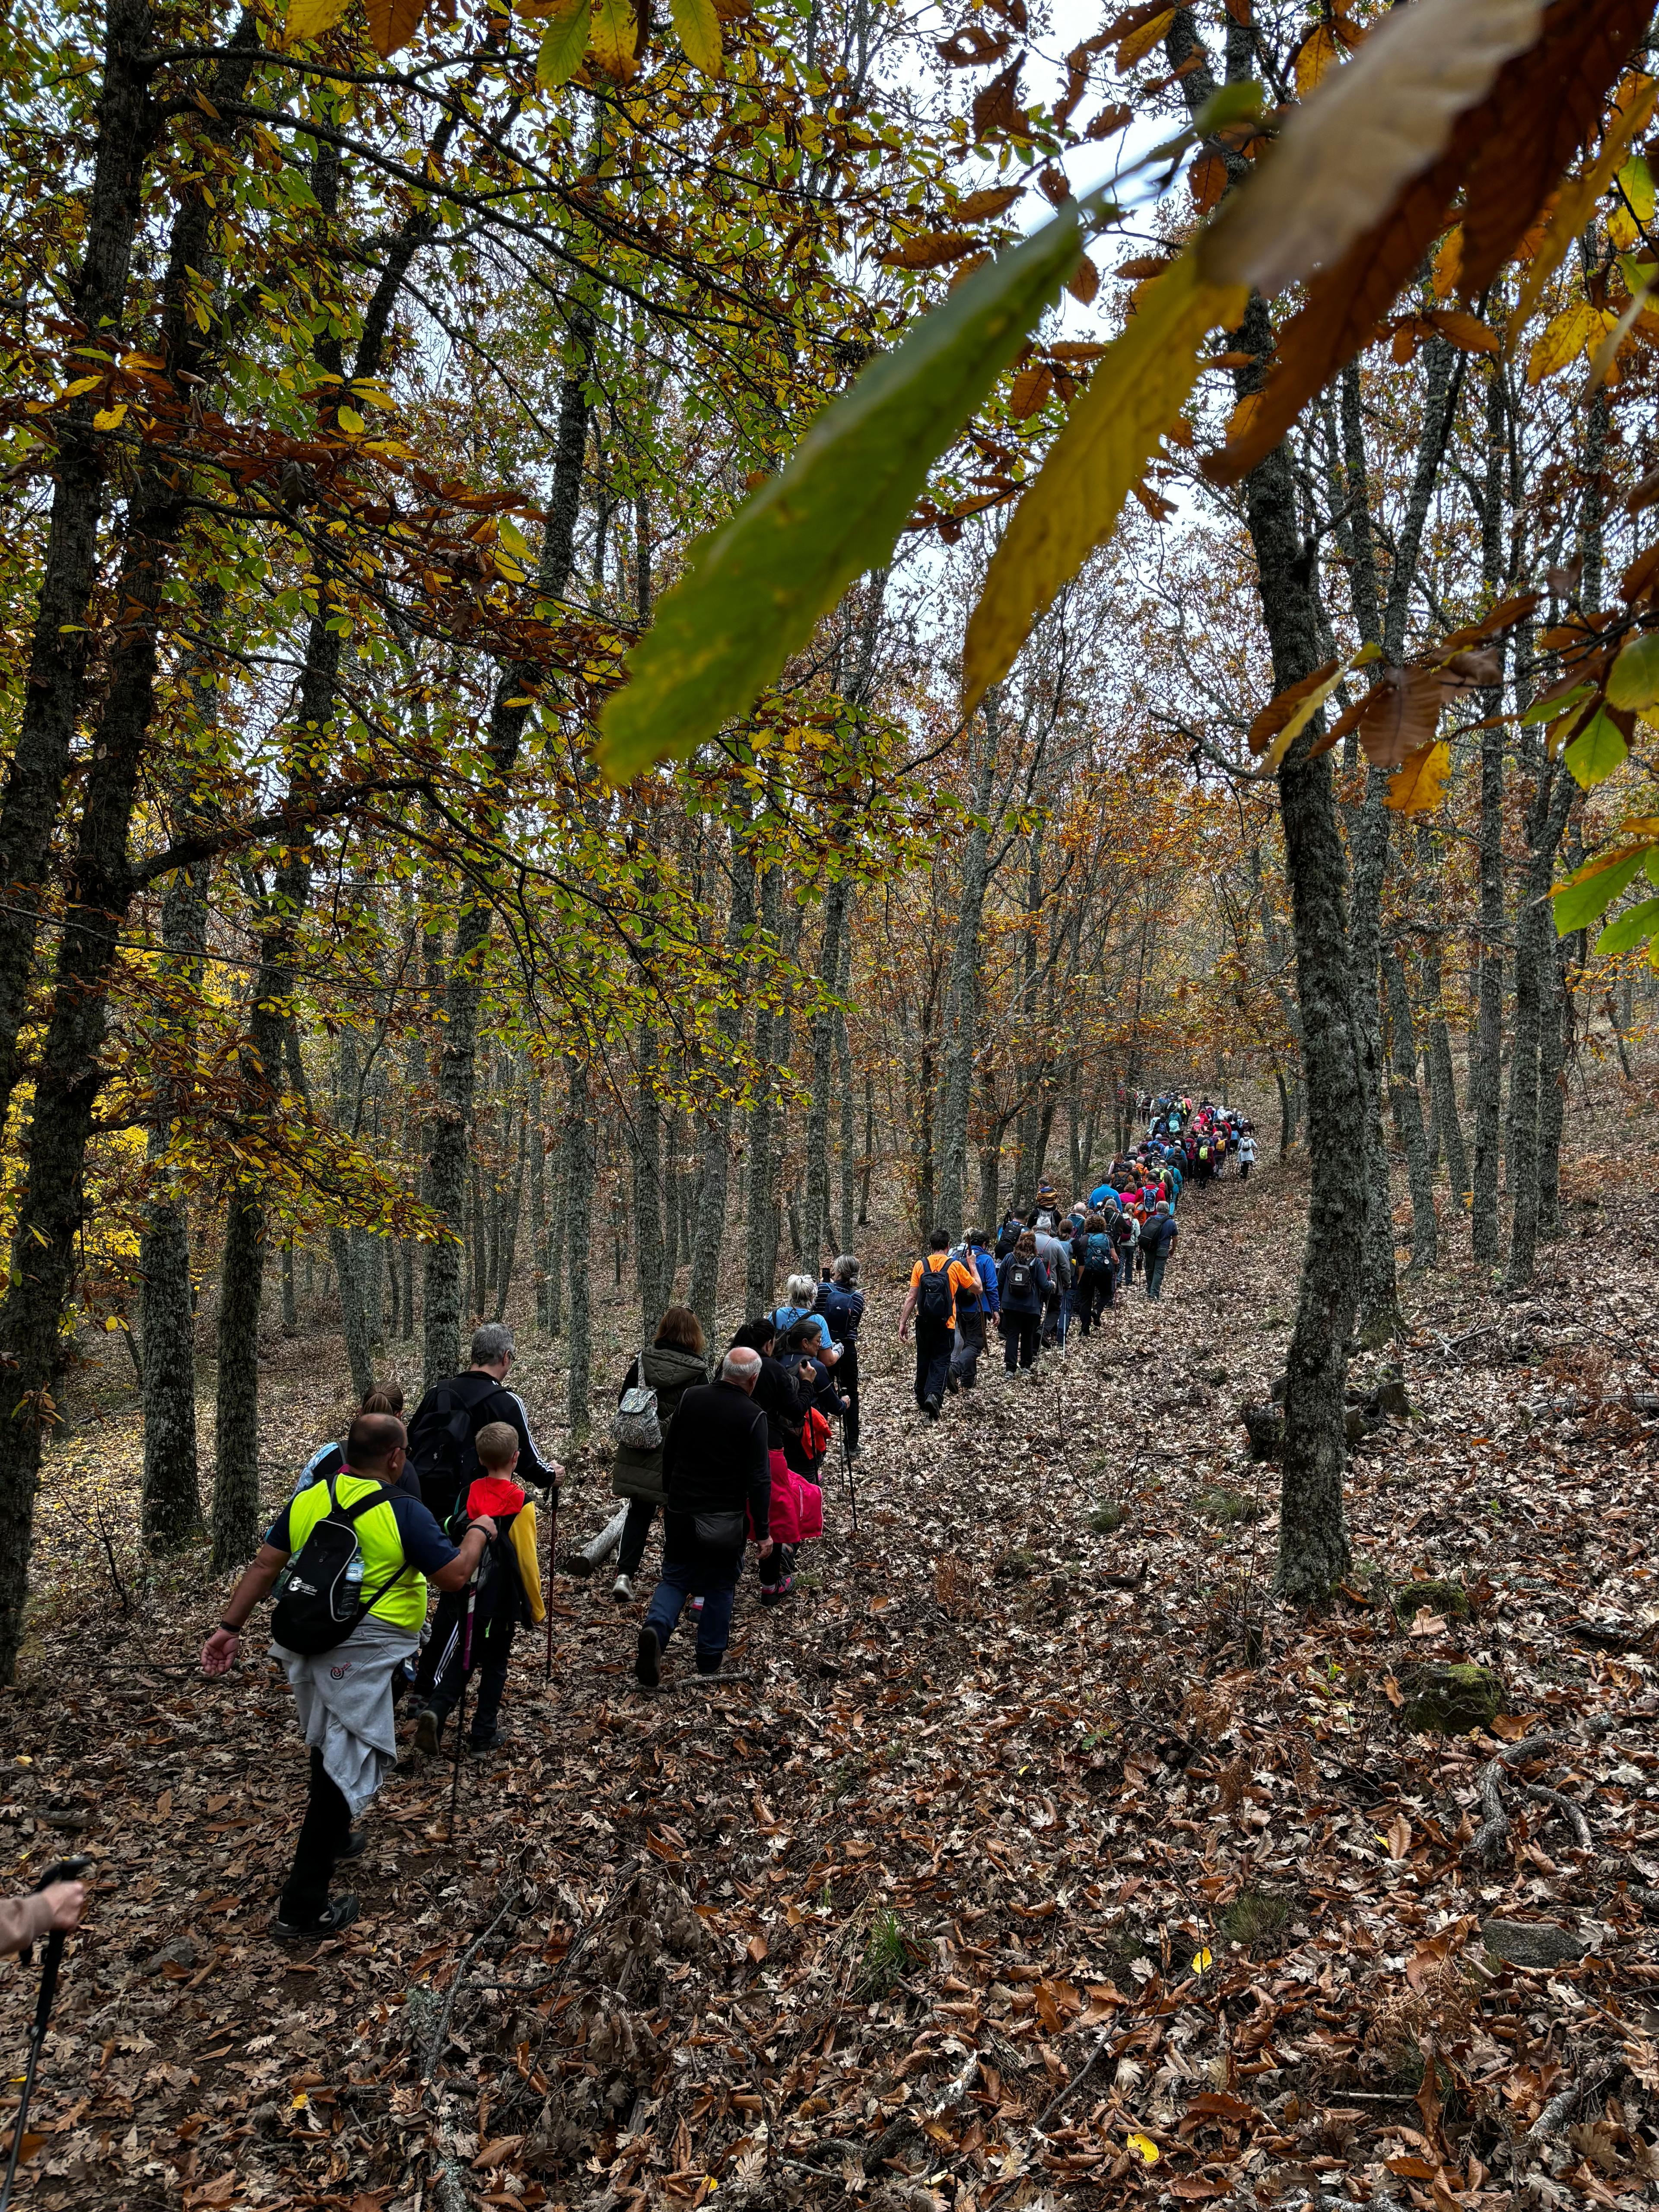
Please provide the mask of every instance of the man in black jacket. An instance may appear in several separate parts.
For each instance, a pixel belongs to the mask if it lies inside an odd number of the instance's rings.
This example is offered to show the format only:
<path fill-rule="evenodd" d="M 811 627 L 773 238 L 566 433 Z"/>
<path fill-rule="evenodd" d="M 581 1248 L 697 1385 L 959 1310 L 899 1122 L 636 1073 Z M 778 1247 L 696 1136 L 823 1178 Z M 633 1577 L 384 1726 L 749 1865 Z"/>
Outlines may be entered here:
<path fill-rule="evenodd" d="M 646 1687 L 658 1685 L 661 1653 L 693 1591 L 702 1594 L 695 1661 L 700 1674 L 717 1673 L 727 1645 L 738 1577 L 750 1526 L 766 1560 L 774 1551 L 769 1532 L 770 1480 L 766 1416 L 751 1397 L 761 1370 L 761 1356 L 750 1348 L 728 1351 L 715 1384 L 691 1388 L 682 1395 L 664 1443 L 663 1473 L 665 1498 L 662 1571 L 638 1638 L 635 1677 Z"/>

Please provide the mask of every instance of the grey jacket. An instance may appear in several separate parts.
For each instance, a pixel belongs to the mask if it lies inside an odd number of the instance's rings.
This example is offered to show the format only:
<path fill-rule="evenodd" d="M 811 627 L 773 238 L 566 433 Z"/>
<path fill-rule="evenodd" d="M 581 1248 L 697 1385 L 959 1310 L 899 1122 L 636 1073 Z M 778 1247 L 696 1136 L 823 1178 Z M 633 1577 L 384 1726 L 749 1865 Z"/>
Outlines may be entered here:
<path fill-rule="evenodd" d="M 652 1346 L 644 1352 L 645 1371 L 642 1381 L 657 1392 L 659 1426 L 665 1437 L 684 1390 L 708 1382 L 708 1370 L 702 1358 L 678 1347 Z M 613 1496 L 662 1505 L 665 1498 L 662 1450 L 642 1453 L 618 1445 L 613 1465 Z M 631 1363 L 623 1384 L 623 1392 L 635 1382 L 638 1361 Z"/>

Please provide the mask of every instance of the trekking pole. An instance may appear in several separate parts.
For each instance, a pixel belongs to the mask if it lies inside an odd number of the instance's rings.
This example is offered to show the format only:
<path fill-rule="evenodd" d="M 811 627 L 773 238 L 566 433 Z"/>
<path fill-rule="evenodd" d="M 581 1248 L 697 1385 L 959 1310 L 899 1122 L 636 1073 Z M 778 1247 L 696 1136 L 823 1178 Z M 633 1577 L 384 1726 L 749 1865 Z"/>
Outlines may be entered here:
<path fill-rule="evenodd" d="M 54 1928 L 48 1935 L 21 2099 L 15 2118 L 3 2185 L 0 2190 L 0 2212 L 9 2205 L 38 2065 L 53 2003 L 66 1932 Z M 38 1893 L 56 1882 L 79 1879 L 89 1863 L 83 1857 L 71 1857 L 50 1865 L 34 1886 Z M 23 1950 L 24 1963 L 31 1961 L 32 1945 Z"/>
<path fill-rule="evenodd" d="M 546 1626 L 545 1683 L 550 1686 L 553 1662 L 553 1613 L 552 1601 L 556 1571 L 557 1510 L 556 1504 L 551 1504 L 549 1510 L 548 1577 L 544 1596 Z"/>
<path fill-rule="evenodd" d="M 844 1482 L 849 1497 L 853 1530 L 855 1538 L 859 1534 L 855 1479 L 847 1449 L 844 1418 L 841 1426 L 841 1446 Z"/>
<path fill-rule="evenodd" d="M 465 1705 L 477 1588 L 476 1575 L 467 1586 L 467 1603 L 461 1650 L 462 1680 L 455 1717 L 456 1728 L 449 1821 L 447 1843 L 453 1844 L 456 1823 Z"/>

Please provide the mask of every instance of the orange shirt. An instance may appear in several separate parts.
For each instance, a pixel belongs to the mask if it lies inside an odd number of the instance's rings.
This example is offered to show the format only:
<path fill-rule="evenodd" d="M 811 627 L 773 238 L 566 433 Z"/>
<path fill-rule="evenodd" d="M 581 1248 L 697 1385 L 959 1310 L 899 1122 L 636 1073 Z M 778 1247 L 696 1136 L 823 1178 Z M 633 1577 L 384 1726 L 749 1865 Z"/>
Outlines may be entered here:
<path fill-rule="evenodd" d="M 954 1331 L 955 1325 L 955 1298 L 964 1291 L 971 1297 L 983 1297 L 983 1287 L 976 1270 L 970 1271 L 963 1262 L 949 1259 L 948 1255 L 934 1253 L 928 1255 L 926 1264 L 930 1273 L 937 1273 L 948 1263 L 948 1281 L 951 1291 L 952 1310 L 947 1325 Z M 919 1260 L 913 1267 L 910 1288 L 916 1291 L 921 1284 L 924 1262 Z"/>

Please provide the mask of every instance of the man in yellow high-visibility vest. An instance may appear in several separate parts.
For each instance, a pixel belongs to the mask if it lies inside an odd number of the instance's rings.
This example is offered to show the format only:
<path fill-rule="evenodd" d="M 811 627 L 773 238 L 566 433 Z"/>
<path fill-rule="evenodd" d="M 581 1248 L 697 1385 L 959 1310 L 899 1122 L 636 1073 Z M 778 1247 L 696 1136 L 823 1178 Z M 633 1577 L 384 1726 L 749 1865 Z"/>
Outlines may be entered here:
<path fill-rule="evenodd" d="M 473 1519 L 457 1548 L 419 1498 L 417 1483 L 405 1481 L 406 1437 L 403 1422 L 388 1414 L 359 1414 L 347 1435 L 343 1470 L 302 1490 L 284 1506 L 239 1582 L 201 1656 L 204 1674 L 224 1675 L 234 1661 L 246 1619 L 270 1590 L 282 1568 L 334 1506 L 354 1506 L 379 1490 L 381 1499 L 352 1520 L 362 1557 L 363 1591 L 379 1593 L 343 1642 L 307 1656 L 272 1644 L 289 1674 L 310 1757 L 309 1797 L 292 1869 L 271 1926 L 276 1936 L 298 1938 L 334 1933 L 357 1917 L 359 1900 L 349 1891 L 329 1900 L 333 1863 L 361 1854 L 364 1839 L 350 1825 L 372 1799 L 396 1757 L 392 1680 L 395 1669 L 415 1650 L 427 1612 L 427 1578 L 444 1591 L 465 1587 L 496 1527 L 487 1515 Z"/>

